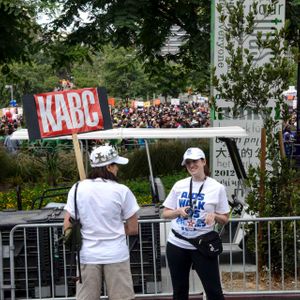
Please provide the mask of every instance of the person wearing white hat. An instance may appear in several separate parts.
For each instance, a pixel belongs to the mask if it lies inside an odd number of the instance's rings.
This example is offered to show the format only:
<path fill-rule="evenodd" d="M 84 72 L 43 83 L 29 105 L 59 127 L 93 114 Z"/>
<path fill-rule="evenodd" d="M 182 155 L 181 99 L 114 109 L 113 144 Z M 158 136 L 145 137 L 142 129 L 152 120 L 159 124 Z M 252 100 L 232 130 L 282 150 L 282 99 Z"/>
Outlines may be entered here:
<path fill-rule="evenodd" d="M 171 230 L 168 237 L 166 252 L 169 267 L 172 281 L 173 291 L 173 299 L 178 300 L 189 300 L 189 275 L 192 265 L 198 275 L 203 285 L 208 300 L 224 300 L 219 273 L 218 256 L 213 257 L 208 257 L 197 249 L 189 240 L 197 238 L 212 231 L 216 222 L 223 224 L 228 222 L 230 208 L 227 199 L 225 187 L 214 179 L 208 176 L 209 175 L 204 152 L 199 148 L 193 147 L 187 149 L 183 156 L 182 164 L 191 176 L 175 183 L 164 202 L 163 218 L 171 219 Z"/>
<path fill-rule="evenodd" d="M 82 283 L 77 282 L 76 291 L 76 300 L 96 300 L 100 299 L 102 287 L 102 278 L 105 282 L 109 300 L 129 300 L 135 298 L 129 260 L 129 250 L 126 241 L 126 235 L 138 235 L 138 223 L 137 212 L 139 208 L 135 197 L 129 188 L 117 182 L 118 164 L 124 165 L 128 163 L 128 159 L 124 157 L 119 156 L 117 150 L 111 146 L 105 145 L 97 148 L 92 151 L 90 155 L 91 171 L 87 179 L 80 182 L 77 188 L 77 210 L 81 225 L 82 245 L 80 252 L 80 266 Z M 66 212 L 64 223 L 64 228 L 68 228 L 70 224 L 69 218 L 75 216 L 74 200 L 75 184 L 70 190 L 65 208 Z"/>

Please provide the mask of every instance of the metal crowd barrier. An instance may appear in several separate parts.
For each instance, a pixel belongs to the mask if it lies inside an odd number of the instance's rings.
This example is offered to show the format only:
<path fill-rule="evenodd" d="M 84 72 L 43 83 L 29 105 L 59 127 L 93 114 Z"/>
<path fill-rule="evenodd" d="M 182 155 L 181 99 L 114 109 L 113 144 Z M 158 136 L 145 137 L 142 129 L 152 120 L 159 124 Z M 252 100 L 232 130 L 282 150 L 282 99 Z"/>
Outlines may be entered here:
<path fill-rule="evenodd" d="M 229 223 L 222 231 L 224 251 L 220 257 L 220 271 L 225 295 L 270 294 L 276 295 L 295 294 L 300 294 L 299 270 L 300 244 L 299 227 L 300 217 L 280 217 L 276 218 L 231 219 Z M 0 299 L 57 299 L 75 299 L 75 283 L 70 281 L 70 254 L 59 240 L 62 230 L 62 223 L 45 223 L 41 224 L 25 224 L 15 226 L 7 232 L 0 232 Z M 155 219 L 139 220 L 139 236 L 127 238 L 130 251 L 131 269 L 137 298 L 158 299 L 162 297 L 172 295 L 172 288 L 168 265 L 165 255 L 166 242 L 170 225 L 169 220 Z M 192 269 L 190 280 L 190 295 L 200 295 L 203 291 L 200 281 Z M 107 299 L 104 287 L 102 299 Z M 261 262 L 261 255 L 267 260 Z M 260 249 L 264 245 L 265 253 Z"/>

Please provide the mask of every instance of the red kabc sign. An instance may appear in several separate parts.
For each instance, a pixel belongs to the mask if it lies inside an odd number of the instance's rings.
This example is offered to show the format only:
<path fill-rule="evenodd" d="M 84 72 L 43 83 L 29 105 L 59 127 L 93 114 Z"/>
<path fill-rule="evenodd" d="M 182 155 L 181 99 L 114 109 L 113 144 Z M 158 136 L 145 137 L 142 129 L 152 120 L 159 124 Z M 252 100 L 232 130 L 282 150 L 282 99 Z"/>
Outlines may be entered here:
<path fill-rule="evenodd" d="M 66 135 L 76 133 L 80 133 L 104 129 L 104 124 L 103 117 L 96 88 L 84 88 L 86 89 L 74 90 L 69 90 L 45 93 L 34 95 L 34 99 L 37 111 L 37 115 L 40 132 L 40 136 L 44 138 L 62 135 Z"/>

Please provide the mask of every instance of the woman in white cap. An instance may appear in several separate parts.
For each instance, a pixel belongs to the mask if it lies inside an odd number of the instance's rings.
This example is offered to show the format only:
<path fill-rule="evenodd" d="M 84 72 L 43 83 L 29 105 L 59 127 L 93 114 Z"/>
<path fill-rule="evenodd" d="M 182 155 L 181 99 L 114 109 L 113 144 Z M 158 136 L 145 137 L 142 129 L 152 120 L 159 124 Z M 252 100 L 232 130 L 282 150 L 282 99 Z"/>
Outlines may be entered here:
<path fill-rule="evenodd" d="M 136 214 L 139 209 L 136 199 L 130 189 L 126 186 L 117 182 L 118 164 L 124 165 L 128 163 L 128 159 L 123 157 L 119 156 L 115 148 L 106 145 L 94 149 L 90 155 L 91 171 L 87 179 L 80 182 L 77 188 L 77 205 L 78 217 L 82 226 L 81 230 L 82 238 L 82 246 L 80 252 L 81 275 L 82 281 L 81 283 L 77 281 L 76 294 L 76 300 L 100 300 L 102 277 L 103 275 L 109 300 L 129 300 L 135 298 L 129 260 L 129 251 L 126 241 L 126 235 L 134 235 L 138 234 L 138 219 Z M 66 213 L 64 223 L 65 230 L 70 226 L 70 216 L 74 218 L 75 214 L 74 201 L 75 184 L 69 192 L 67 203 L 65 207 Z"/>
<path fill-rule="evenodd" d="M 164 205 L 163 216 L 165 218 L 172 219 L 171 226 L 172 229 L 169 234 L 166 252 L 169 267 L 171 275 L 173 290 L 173 299 L 180 300 L 189 300 L 189 275 L 192 264 L 199 277 L 203 286 L 208 300 L 220 300 L 224 299 L 219 274 L 218 255 L 212 258 L 205 255 L 195 248 L 188 239 L 195 238 L 214 230 L 215 223 L 224 224 L 228 222 L 229 214 L 229 207 L 226 194 L 225 187 L 214 179 L 208 176 L 205 155 L 203 151 L 199 148 L 188 148 L 184 154 L 182 164 L 191 176 L 175 183 L 163 204 Z"/>

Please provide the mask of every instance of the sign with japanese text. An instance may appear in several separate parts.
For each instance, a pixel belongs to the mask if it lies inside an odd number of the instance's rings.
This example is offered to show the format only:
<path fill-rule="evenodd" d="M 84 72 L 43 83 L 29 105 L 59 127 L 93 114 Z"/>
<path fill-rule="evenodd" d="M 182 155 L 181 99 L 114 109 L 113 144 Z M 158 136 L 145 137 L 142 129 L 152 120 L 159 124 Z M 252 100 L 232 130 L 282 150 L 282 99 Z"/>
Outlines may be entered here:
<path fill-rule="evenodd" d="M 218 120 L 214 122 L 214 126 L 242 126 L 246 131 L 249 137 L 235 139 L 240 156 L 245 170 L 247 171 L 250 165 L 256 166 L 259 162 L 260 141 L 261 139 L 260 135 L 262 124 L 262 120 L 245 120 L 241 121 L 231 120 L 226 120 L 218 121 Z M 226 188 L 229 200 L 231 200 L 232 195 L 238 196 L 239 200 L 243 200 L 244 196 L 244 191 L 235 172 L 228 150 L 224 143 L 218 139 L 215 139 L 214 144 L 214 155 L 212 169 L 212 177 L 219 181 L 221 183 L 226 186 Z"/>
<path fill-rule="evenodd" d="M 98 130 L 109 129 L 112 127 L 110 118 L 106 93 L 105 88 L 85 88 L 76 90 L 65 90 L 26 96 L 24 98 L 24 110 L 30 139 L 48 138 L 53 137 L 81 133 Z"/>

